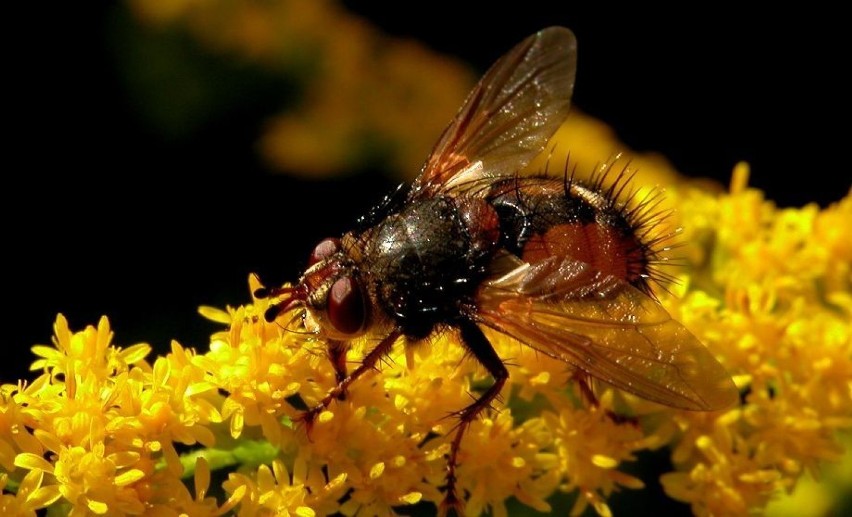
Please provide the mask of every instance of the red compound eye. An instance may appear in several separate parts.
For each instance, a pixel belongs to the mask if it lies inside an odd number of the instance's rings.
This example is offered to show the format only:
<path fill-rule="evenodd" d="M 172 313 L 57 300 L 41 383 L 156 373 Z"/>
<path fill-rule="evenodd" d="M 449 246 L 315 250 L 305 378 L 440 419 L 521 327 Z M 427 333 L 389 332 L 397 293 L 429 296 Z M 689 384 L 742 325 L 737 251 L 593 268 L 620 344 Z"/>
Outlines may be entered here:
<path fill-rule="evenodd" d="M 339 239 L 335 238 L 326 238 L 316 245 L 308 260 L 308 267 L 309 267 L 331 256 L 340 251 L 341 247 Z"/>
<path fill-rule="evenodd" d="M 358 281 L 350 277 L 343 277 L 336 280 L 332 286 L 328 298 L 327 314 L 330 322 L 336 330 L 343 334 L 355 334 L 363 328 L 366 322 L 366 307 L 362 289 Z"/>

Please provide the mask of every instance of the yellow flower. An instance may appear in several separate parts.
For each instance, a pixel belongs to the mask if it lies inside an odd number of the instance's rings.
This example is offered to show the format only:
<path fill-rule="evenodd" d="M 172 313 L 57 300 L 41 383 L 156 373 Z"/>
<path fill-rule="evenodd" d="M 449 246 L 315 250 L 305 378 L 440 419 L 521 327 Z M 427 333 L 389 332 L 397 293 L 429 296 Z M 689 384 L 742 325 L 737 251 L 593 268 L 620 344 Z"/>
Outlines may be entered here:
<path fill-rule="evenodd" d="M 163 463 L 176 482 L 182 471 L 174 443 L 214 445 L 215 439 L 205 424 L 221 420 L 212 404 L 202 398 L 212 387 L 203 381 L 204 372 L 189 365 L 189 356 L 176 343 L 169 357 L 158 358 L 152 368 L 143 360 L 150 348 L 147 344 L 123 348 L 110 346 L 112 333 L 105 317 L 97 327 L 88 327 L 80 332 L 71 332 L 65 319 L 60 314 L 55 325 L 55 349 L 38 345 L 33 351 L 42 358 L 34 362 L 34 368 L 43 368 L 46 372 L 30 385 L 2 386 L 4 418 L 2 447 L 3 469 L 11 473 L 16 467 L 28 472 L 26 480 L 37 474 L 43 491 L 53 491 L 77 511 L 116 515 L 140 513 L 147 507 L 156 507 L 163 494 L 152 492 L 151 486 L 176 486 L 158 472 L 158 464 Z"/>
<path fill-rule="evenodd" d="M 10 477 L 6 474 L 0 474 L 0 513 L 4 515 L 27 516 L 36 517 L 36 510 L 48 507 L 62 495 L 55 487 L 41 487 L 45 473 L 37 468 L 27 473 L 18 486 L 15 494 L 7 493 L 6 488 Z"/>
<path fill-rule="evenodd" d="M 3 385 L 0 389 L 0 466 L 7 472 L 14 470 L 14 460 L 19 451 L 40 455 L 43 451 L 43 447 L 30 431 L 38 427 L 38 417 L 40 413 L 36 408 L 38 404 L 37 395 L 42 392 L 49 380 L 49 375 L 43 375 L 28 385 L 22 381 L 17 385 Z"/>
<path fill-rule="evenodd" d="M 565 491 L 579 491 L 579 497 L 572 511 L 572 515 L 580 515 L 589 504 L 601 515 L 607 515 L 611 513 L 606 503 L 606 497 L 620 485 L 628 488 L 639 489 L 644 486 L 642 481 L 617 469 L 621 462 L 634 460 L 633 452 L 648 447 L 643 441 L 642 431 L 636 424 L 616 422 L 602 410 L 575 409 L 571 407 L 566 407 L 558 413 L 545 413 L 543 418 L 554 434 L 554 446 L 560 469 L 566 475 Z"/>
<path fill-rule="evenodd" d="M 60 314 L 54 326 L 54 347 L 38 346 L 33 347 L 33 352 L 44 359 L 33 362 L 31 370 L 45 369 L 55 375 L 65 375 L 68 379 L 68 387 L 74 389 L 76 376 L 83 372 L 90 373 L 99 379 L 126 372 L 131 365 L 143 359 L 150 351 L 150 345 L 140 344 L 121 349 L 110 346 L 112 335 L 108 321 L 105 317 L 101 318 L 97 327 L 87 327 L 83 332 L 73 333 L 69 329 L 67 320 Z M 73 391 L 70 396 L 74 396 Z"/>
<path fill-rule="evenodd" d="M 107 455 L 103 443 L 97 443 L 88 450 L 84 446 L 61 447 L 49 465 L 41 457 L 30 454 L 21 454 L 16 459 L 16 465 L 25 469 L 50 474 L 55 478 L 57 485 L 50 488 L 57 489 L 61 496 L 76 508 L 85 509 L 97 515 L 109 514 L 114 515 L 141 513 L 144 507 L 132 485 L 144 477 L 145 473 L 141 470 L 132 467 L 138 459 L 138 454 L 119 452 Z"/>
<path fill-rule="evenodd" d="M 778 492 L 791 490 L 804 471 L 816 472 L 821 461 L 836 461 L 843 453 L 836 431 L 852 427 L 852 394 L 849 389 L 852 370 L 852 313 L 847 306 L 831 301 L 847 299 L 850 282 L 838 280 L 837 271 L 849 271 L 850 260 L 835 234 L 852 232 L 852 217 L 839 217 L 843 210 L 848 212 L 849 197 L 822 213 L 815 206 L 781 210 L 764 200 L 760 192 L 746 187 L 748 169 L 741 165 L 735 172 L 731 194 L 702 204 L 685 204 L 681 210 L 694 232 L 709 232 L 711 278 L 701 280 L 702 291 L 693 291 L 673 308 L 710 349 L 719 350 L 727 366 L 740 376 L 747 390 L 743 407 L 721 415 L 683 414 L 677 418 L 683 434 L 672 455 L 679 472 L 663 476 L 664 487 L 671 496 L 690 503 L 697 514 L 730 514 L 762 507 Z M 829 218 L 835 226 L 828 232 L 820 221 Z M 714 222 L 706 213 L 716 214 L 720 219 Z"/>
<path fill-rule="evenodd" d="M 538 419 L 529 420 L 515 427 L 510 409 L 504 409 L 495 415 L 487 416 L 475 422 L 466 436 L 462 449 L 459 476 L 462 481 L 460 485 L 469 495 L 465 510 L 472 515 L 478 515 L 488 509 L 494 516 L 507 516 L 505 504 L 510 496 L 542 512 L 549 512 L 551 508 L 546 500 L 559 485 L 561 478 L 557 463 L 557 453 L 553 452 L 553 433 Z"/>
<path fill-rule="evenodd" d="M 340 498 L 345 490 L 345 475 L 341 475 L 317 487 L 318 491 L 309 491 L 304 483 L 304 479 L 299 479 L 295 473 L 292 477 L 282 462 L 275 459 L 271 468 L 262 464 L 252 476 L 241 474 L 232 474 L 224 484 L 225 490 L 231 494 L 239 494 L 240 507 L 237 515 L 253 516 L 255 515 L 270 514 L 286 516 L 313 517 L 318 514 L 316 510 L 320 508 L 319 516 L 334 513 L 337 505 L 327 503 Z"/>

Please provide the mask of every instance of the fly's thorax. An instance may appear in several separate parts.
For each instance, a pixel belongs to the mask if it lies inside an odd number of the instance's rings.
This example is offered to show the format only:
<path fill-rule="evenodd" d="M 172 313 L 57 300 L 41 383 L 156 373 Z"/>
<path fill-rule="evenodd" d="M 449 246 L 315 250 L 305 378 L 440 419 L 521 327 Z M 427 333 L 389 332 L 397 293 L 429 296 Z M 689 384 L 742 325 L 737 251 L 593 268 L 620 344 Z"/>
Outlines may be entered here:
<path fill-rule="evenodd" d="M 389 216 L 359 236 L 360 250 L 356 261 L 375 303 L 392 318 L 404 326 L 411 321 L 424 328 L 444 321 L 457 315 L 460 307 L 475 290 L 484 273 L 488 262 L 499 244 L 499 222 L 496 212 L 484 199 L 437 197 L 412 202 L 398 212 Z"/>

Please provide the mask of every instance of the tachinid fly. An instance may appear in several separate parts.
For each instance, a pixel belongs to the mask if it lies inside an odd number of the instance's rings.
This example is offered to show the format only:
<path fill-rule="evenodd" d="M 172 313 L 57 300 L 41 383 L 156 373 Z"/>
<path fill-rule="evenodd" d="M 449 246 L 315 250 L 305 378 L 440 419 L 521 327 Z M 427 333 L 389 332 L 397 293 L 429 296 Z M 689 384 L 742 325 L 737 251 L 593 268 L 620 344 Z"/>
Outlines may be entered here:
<path fill-rule="evenodd" d="M 673 407 L 692 410 L 717 410 L 733 404 L 739 395 L 728 373 L 696 338 L 665 311 L 649 293 L 657 252 L 647 233 L 647 213 L 618 199 L 625 180 L 606 190 L 599 182 L 588 186 L 570 177 L 518 176 L 518 172 L 541 152 L 568 114 L 576 66 L 576 41 L 570 30 L 553 26 L 526 39 L 490 67 L 441 137 L 414 183 L 397 191 L 361 220 L 357 230 L 319 242 L 310 256 L 307 269 L 295 286 L 257 291 L 257 298 L 273 298 L 266 316 L 269 321 L 299 307 L 307 322 L 327 343 L 339 384 L 302 418 L 309 428 L 318 414 L 344 394 L 349 385 L 376 365 L 400 338 L 407 343 L 419 342 L 438 329 L 455 329 L 461 345 L 489 371 L 495 383 L 459 413 L 447 466 L 444 509 L 463 506 L 455 487 L 459 447 L 470 423 L 498 396 L 510 373 L 480 328 L 491 328 L 571 366 L 579 379 L 594 378 L 644 398 Z M 355 370 L 347 373 L 345 358 L 349 340 L 366 334 L 380 338 Z"/>

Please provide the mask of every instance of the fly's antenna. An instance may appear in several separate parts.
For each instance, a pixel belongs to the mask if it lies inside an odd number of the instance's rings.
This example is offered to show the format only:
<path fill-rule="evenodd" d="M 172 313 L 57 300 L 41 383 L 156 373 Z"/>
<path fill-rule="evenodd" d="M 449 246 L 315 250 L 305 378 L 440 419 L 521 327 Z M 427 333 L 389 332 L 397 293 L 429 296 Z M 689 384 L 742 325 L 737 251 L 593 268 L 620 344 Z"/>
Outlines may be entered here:
<path fill-rule="evenodd" d="M 278 316 L 295 308 L 302 305 L 307 297 L 307 291 L 303 284 L 297 284 L 299 285 L 276 288 L 270 288 L 260 287 L 254 291 L 254 297 L 258 299 L 265 299 L 283 297 L 270 303 L 263 316 L 267 322 L 272 322 L 276 320 Z M 286 324 L 289 326 L 295 319 L 295 318 Z M 297 318 L 302 316 L 297 315 Z"/>

